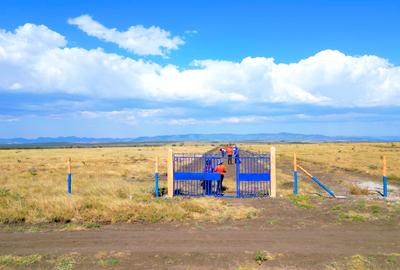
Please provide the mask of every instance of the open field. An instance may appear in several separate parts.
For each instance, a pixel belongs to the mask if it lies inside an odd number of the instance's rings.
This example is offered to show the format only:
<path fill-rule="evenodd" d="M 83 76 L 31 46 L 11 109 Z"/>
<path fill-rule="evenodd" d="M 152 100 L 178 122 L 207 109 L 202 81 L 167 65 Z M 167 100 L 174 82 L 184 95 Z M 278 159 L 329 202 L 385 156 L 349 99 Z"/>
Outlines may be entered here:
<path fill-rule="evenodd" d="M 99 148 L 21 149 L 0 150 L 0 269 L 86 269 L 101 268 L 124 269 L 172 268 L 183 269 L 275 269 L 398 269 L 400 265 L 400 206 L 398 199 L 400 152 L 400 143 L 277 144 L 277 165 L 278 199 L 250 199 L 194 198 L 155 199 L 153 195 L 154 156 L 160 156 L 161 189 L 166 186 L 165 179 L 167 149 L 173 147 L 176 152 L 201 153 L 214 149 L 218 144 L 199 144 Z M 292 155 L 295 150 L 301 163 L 339 194 L 345 195 L 346 199 L 330 199 L 315 185 L 303 176 L 300 179 L 300 196 L 292 197 Z M 390 200 L 383 200 L 375 191 L 365 195 L 352 195 L 351 189 L 361 181 L 380 183 L 380 158 L 383 154 L 387 156 L 391 187 Z M 73 177 L 73 196 L 66 195 L 66 157 L 72 157 Z M 270 146 L 266 144 L 238 144 L 243 149 L 266 152 Z M 225 185 L 232 190 L 234 185 L 229 166 Z"/>

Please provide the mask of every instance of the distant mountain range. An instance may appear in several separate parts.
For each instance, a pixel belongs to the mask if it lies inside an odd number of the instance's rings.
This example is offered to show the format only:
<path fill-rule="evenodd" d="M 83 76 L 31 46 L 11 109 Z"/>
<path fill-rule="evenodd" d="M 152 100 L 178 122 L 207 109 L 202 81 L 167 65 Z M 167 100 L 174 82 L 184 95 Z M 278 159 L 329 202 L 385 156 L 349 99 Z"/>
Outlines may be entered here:
<path fill-rule="evenodd" d="M 68 137 L 42 137 L 31 139 L 22 138 L 0 139 L 0 145 L 40 145 L 47 144 L 51 145 L 74 144 L 116 144 L 139 143 L 162 142 L 204 141 L 208 142 L 213 141 L 217 142 L 221 141 L 228 142 L 251 141 L 264 142 L 348 142 L 368 142 L 372 141 L 381 142 L 385 142 L 400 141 L 400 136 L 371 137 L 361 136 L 363 137 L 343 136 L 328 136 L 315 134 L 311 135 L 288 133 L 275 133 L 245 134 L 232 134 L 227 133 L 223 134 L 196 134 L 174 135 L 168 135 L 147 137 L 127 138 L 99 138 L 77 137 L 72 136 Z"/>

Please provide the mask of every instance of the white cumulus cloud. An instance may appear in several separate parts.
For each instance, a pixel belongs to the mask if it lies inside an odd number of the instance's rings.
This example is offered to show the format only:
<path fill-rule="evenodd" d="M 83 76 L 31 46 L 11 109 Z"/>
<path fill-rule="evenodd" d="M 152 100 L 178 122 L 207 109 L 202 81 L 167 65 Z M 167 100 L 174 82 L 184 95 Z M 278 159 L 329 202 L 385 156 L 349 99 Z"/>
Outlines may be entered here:
<path fill-rule="evenodd" d="M 139 55 L 159 55 L 164 56 L 172 50 L 176 50 L 179 46 L 185 44 L 182 38 L 178 36 L 171 36 L 171 33 L 159 27 L 153 26 L 147 28 L 141 25 L 131 26 L 127 31 L 121 32 L 114 28 L 108 28 L 96 21 L 90 15 L 83 15 L 78 17 L 69 19 L 68 23 L 76 26 L 87 34 L 105 41 L 115 43 L 121 48 L 125 49 Z"/>
<path fill-rule="evenodd" d="M 173 65 L 161 65 L 150 61 L 138 60 L 106 52 L 100 48 L 91 50 L 75 47 L 68 47 L 66 38 L 42 25 L 26 24 L 11 32 L 0 30 L 0 91 L 44 93 L 64 93 L 98 98 L 123 99 L 138 99 L 161 102 L 166 101 L 188 101 L 200 104 L 257 103 L 265 103 L 315 104 L 346 107 L 393 106 L 400 104 L 400 67 L 393 65 L 385 59 L 372 55 L 350 56 L 334 50 L 325 50 L 298 62 L 286 64 L 276 63 L 273 58 L 261 57 L 247 57 L 238 62 L 215 60 L 195 60 L 192 67 L 184 69 Z"/>

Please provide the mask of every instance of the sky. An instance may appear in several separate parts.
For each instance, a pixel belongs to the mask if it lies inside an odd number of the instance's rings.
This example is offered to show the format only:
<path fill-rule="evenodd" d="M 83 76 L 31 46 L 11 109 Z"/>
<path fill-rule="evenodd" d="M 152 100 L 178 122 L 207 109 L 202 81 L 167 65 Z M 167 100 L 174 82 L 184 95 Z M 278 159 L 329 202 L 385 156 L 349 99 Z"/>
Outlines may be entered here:
<path fill-rule="evenodd" d="M 400 1 L 307 1 L 303 0 L 291 1 L 79 1 L 24 1 L 2 0 L 0 6 L 0 138 L 23 137 L 27 138 L 67 136 L 131 138 L 141 136 L 199 133 L 273 133 L 284 132 L 312 134 L 358 136 L 395 136 L 400 134 Z"/>

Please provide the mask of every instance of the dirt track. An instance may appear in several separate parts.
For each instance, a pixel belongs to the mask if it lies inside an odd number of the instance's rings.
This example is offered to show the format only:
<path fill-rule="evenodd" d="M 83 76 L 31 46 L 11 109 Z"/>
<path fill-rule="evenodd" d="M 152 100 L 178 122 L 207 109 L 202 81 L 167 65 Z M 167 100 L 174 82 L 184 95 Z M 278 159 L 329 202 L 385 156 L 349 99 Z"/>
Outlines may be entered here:
<path fill-rule="evenodd" d="M 143 269 L 144 268 L 179 268 L 186 269 L 187 265 L 193 268 L 235 268 L 246 263 L 254 263 L 254 253 L 259 250 L 282 254 L 275 260 L 266 263 L 262 266 L 293 267 L 312 269 L 320 269 L 332 260 L 337 260 L 357 254 L 387 254 L 400 251 L 400 228 L 397 222 L 389 224 L 379 222 L 338 224 L 332 214 L 328 212 L 335 200 L 324 201 L 318 209 L 300 209 L 291 205 L 287 200 L 280 199 L 270 200 L 255 199 L 253 200 L 230 200 L 231 203 L 245 203 L 264 209 L 260 218 L 242 221 L 232 221 L 222 224 L 213 224 L 193 222 L 184 225 L 174 224 L 131 224 L 109 225 L 98 230 L 67 232 L 53 231 L 34 233 L 0 233 L 0 254 L 16 254 L 20 255 L 37 253 L 47 255 L 67 254 L 71 252 L 76 252 L 83 256 L 93 257 L 97 252 L 127 252 L 128 256 L 121 261 L 120 267 Z M 82 264 L 80 268 L 91 268 L 89 265 Z"/>

